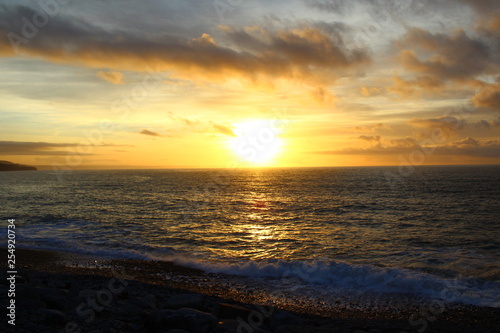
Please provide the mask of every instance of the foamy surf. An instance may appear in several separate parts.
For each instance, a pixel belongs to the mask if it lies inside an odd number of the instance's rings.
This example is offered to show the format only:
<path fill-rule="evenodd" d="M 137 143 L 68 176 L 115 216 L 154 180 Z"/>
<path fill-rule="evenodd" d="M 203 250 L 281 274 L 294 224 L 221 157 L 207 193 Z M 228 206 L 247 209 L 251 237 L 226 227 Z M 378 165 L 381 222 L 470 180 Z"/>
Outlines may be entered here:
<path fill-rule="evenodd" d="M 207 273 L 232 276 L 224 280 L 236 288 L 251 288 L 253 293 L 259 292 L 280 298 L 309 298 L 310 303 L 320 298 L 328 300 L 342 300 L 342 303 L 356 304 L 357 308 L 380 303 L 380 298 L 384 299 L 384 303 L 397 303 L 406 298 L 416 299 L 437 300 L 447 303 L 465 304 L 500 308 L 500 283 L 495 281 L 487 281 L 472 277 L 458 275 L 454 278 L 447 278 L 419 271 L 395 267 L 381 267 L 370 265 L 363 265 L 330 260 L 257 260 L 226 258 L 206 258 L 202 253 L 195 255 L 169 247 L 159 248 L 143 245 L 122 243 L 120 247 L 111 248 L 101 246 L 104 244 L 76 244 L 58 239 L 45 239 L 44 243 L 39 242 L 33 243 L 26 242 L 22 247 L 78 253 L 89 255 L 104 259 L 129 259 L 167 261 L 183 266 L 202 270 Z"/>
<path fill-rule="evenodd" d="M 436 299 L 449 303 L 460 303 L 481 306 L 500 307 L 500 282 L 483 281 L 472 277 L 457 276 L 453 280 L 421 272 L 400 268 L 379 267 L 368 265 L 360 265 L 331 261 L 286 261 L 278 260 L 257 262 L 253 261 L 239 261 L 235 263 L 211 262 L 202 261 L 181 256 L 168 256 L 163 260 L 168 260 L 177 264 L 199 269 L 212 273 L 217 273 L 240 276 L 247 278 L 257 278 L 261 281 L 266 281 L 270 285 L 270 289 L 287 286 L 293 289 L 311 288 L 333 291 L 344 294 L 365 292 L 373 295 L 382 294 L 405 295 L 413 297 L 423 297 L 430 300 Z"/>

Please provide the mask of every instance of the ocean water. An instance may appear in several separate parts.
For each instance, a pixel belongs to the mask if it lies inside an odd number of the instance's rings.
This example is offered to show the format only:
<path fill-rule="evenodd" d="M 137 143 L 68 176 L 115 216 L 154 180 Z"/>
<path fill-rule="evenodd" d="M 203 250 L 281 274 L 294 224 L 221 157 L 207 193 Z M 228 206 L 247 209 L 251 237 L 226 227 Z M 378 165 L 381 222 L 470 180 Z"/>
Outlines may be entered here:
<path fill-rule="evenodd" d="M 215 273 L 226 273 L 238 278 L 242 288 L 270 295 L 279 291 L 280 297 L 318 301 L 343 301 L 373 307 L 374 299 L 385 297 L 438 299 L 458 303 L 500 307 L 500 166 L 417 167 L 401 175 L 396 167 L 277 169 L 201 170 L 149 170 L 71 171 L 58 178 L 53 171 L 0 173 L 1 220 L 16 218 L 17 247 L 63 250 L 116 258 L 136 258 L 148 260 L 165 260 Z M 396 181 L 387 174 L 399 175 Z"/>

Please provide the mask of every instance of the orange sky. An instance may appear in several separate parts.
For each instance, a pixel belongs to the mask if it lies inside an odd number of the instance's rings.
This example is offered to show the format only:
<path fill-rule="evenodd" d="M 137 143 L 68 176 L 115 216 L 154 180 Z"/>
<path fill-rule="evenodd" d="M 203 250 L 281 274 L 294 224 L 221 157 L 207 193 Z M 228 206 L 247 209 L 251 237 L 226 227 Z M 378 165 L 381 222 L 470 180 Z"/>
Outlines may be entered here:
<path fill-rule="evenodd" d="M 50 168 L 234 167 L 261 166 L 279 167 L 426 164 L 499 164 L 500 159 L 500 3 L 494 0 L 392 1 L 297 0 L 225 2 L 195 1 L 99 1 L 71 2 L 52 0 L 39 3 L 6 0 L 0 10 L 0 87 L 0 159 Z"/>

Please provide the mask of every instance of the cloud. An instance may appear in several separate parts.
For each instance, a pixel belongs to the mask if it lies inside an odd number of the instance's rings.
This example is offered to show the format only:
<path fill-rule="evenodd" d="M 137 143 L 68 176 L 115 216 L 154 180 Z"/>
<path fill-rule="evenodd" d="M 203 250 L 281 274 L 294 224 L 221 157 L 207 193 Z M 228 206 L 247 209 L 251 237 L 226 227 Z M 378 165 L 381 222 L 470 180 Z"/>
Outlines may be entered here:
<path fill-rule="evenodd" d="M 362 135 L 358 137 L 358 139 L 369 142 L 375 142 L 379 143 L 381 139 L 381 137 L 379 136 L 370 136 Z"/>
<path fill-rule="evenodd" d="M 476 30 L 481 34 L 491 39 L 495 39 L 499 37 L 500 35 L 500 13 L 497 13 L 488 19 L 481 19 L 477 25 Z"/>
<path fill-rule="evenodd" d="M 435 154 L 442 155 L 467 156 L 475 157 L 500 158 L 500 142 L 496 140 L 488 141 L 479 141 L 475 139 L 469 137 L 465 139 L 451 144 L 436 147 Z"/>
<path fill-rule="evenodd" d="M 399 53 L 398 58 L 400 63 L 406 72 L 403 78 L 398 76 L 394 78 L 394 85 L 386 89 L 406 97 L 427 94 L 438 96 L 448 95 L 458 97 L 470 96 L 470 90 L 486 85 L 482 80 L 488 75 L 500 75 L 500 34 L 496 28 L 500 21 L 495 15 L 491 20 L 481 23 L 477 29 L 477 33 L 469 32 L 460 29 L 449 33 L 435 33 L 419 28 L 411 28 L 392 45 Z M 414 73 L 413 79 L 409 76 Z"/>
<path fill-rule="evenodd" d="M 474 138 L 468 137 L 466 139 L 459 141 L 455 142 L 452 146 L 464 148 L 465 147 L 476 147 L 480 146 L 480 142 Z"/>
<path fill-rule="evenodd" d="M 429 118 L 425 119 L 415 118 L 408 121 L 408 124 L 415 127 L 430 131 L 423 137 L 440 137 L 443 139 L 457 137 L 460 132 L 476 130 L 476 131 L 483 132 L 486 130 L 494 129 L 500 126 L 500 118 L 492 120 L 487 120 L 469 121 L 451 116 L 441 116 L 443 117 Z M 439 130 L 439 132 L 435 132 L 435 130 Z"/>
<path fill-rule="evenodd" d="M 469 6 L 481 16 L 487 16 L 500 10 L 500 3 L 496 0 L 420 0 L 416 1 L 386 0 L 381 1 L 367 0 L 359 0 L 355 1 L 345 0 L 302 0 L 309 6 L 323 12 L 329 12 L 341 15 L 350 15 L 356 7 L 360 5 L 366 10 L 383 12 L 384 11 L 395 20 L 407 17 L 423 16 L 427 18 L 432 17 L 436 12 L 456 10 L 462 12 L 467 9 L 463 6 Z"/>
<path fill-rule="evenodd" d="M 322 87 L 316 87 L 309 92 L 314 101 L 315 101 L 320 104 L 327 104 L 332 105 L 336 102 L 336 97 L 328 90 Z"/>
<path fill-rule="evenodd" d="M 484 41 L 470 37 L 462 30 L 457 31 L 451 35 L 440 33 L 432 33 L 423 29 L 417 28 L 412 28 L 395 44 L 400 47 L 411 47 L 411 49 L 403 49 L 400 53 L 400 61 L 404 68 L 412 72 L 424 74 L 445 80 L 462 79 L 469 79 L 477 75 L 488 73 L 497 69 L 493 61 L 493 55 L 491 47 Z M 429 53 L 432 55 L 426 58 L 419 57 L 416 51 L 423 53 Z"/>
<path fill-rule="evenodd" d="M 362 86 L 361 88 L 360 86 L 360 91 L 363 96 L 368 97 L 377 96 L 383 94 L 385 91 L 385 89 L 378 87 L 371 86 L 371 87 Z"/>
<path fill-rule="evenodd" d="M 324 11 L 339 14 L 346 14 L 352 12 L 353 8 L 353 4 L 352 1 L 348 1 L 342 0 L 341 1 L 335 0 L 304 0 L 304 2 L 312 7 L 317 9 L 321 11 Z"/>
<path fill-rule="evenodd" d="M 152 68 L 157 71 L 170 71 L 174 74 L 191 78 L 222 79 L 239 76 L 250 80 L 283 78 L 307 80 L 313 82 L 331 81 L 352 69 L 369 63 L 371 59 L 367 51 L 362 49 L 348 49 L 342 39 L 340 29 L 337 34 L 324 31 L 317 27 L 302 27 L 277 30 L 256 29 L 250 32 L 226 27 L 221 30 L 231 42 L 231 45 L 220 45 L 209 33 L 204 33 L 199 37 L 179 37 L 164 33 L 152 34 L 139 34 L 131 31 L 104 29 L 80 18 L 67 16 L 61 13 L 51 20 L 36 37 L 17 44 L 22 56 L 41 58 L 49 62 L 76 64 L 97 68 L 108 68 L 112 70 L 126 70 L 145 71 Z M 26 6 L 4 5 L 0 13 L 0 35 L 5 36 L 12 32 L 22 37 L 22 16 L 32 17 L 35 11 Z M 16 55 L 8 38 L 1 38 L 0 43 L 0 55 L 9 56 Z M 242 43 L 241 38 L 244 34 L 249 42 Z"/>
<path fill-rule="evenodd" d="M 138 133 L 140 134 L 150 136 L 158 137 L 162 137 L 162 135 L 156 132 L 145 129 L 143 129 L 139 132 Z"/>
<path fill-rule="evenodd" d="M 396 155 L 401 154 L 405 155 L 410 154 L 416 151 L 422 151 L 425 155 L 460 156 L 495 158 L 500 158 L 500 142 L 495 140 L 489 141 L 480 141 L 470 137 L 448 144 L 429 146 L 421 146 L 416 139 L 408 137 L 408 138 L 389 140 L 384 141 L 384 144 L 377 144 L 367 148 L 348 148 L 339 150 L 325 151 L 314 151 L 313 154 L 340 155 Z"/>
<path fill-rule="evenodd" d="M 496 0 L 458 0 L 461 2 L 468 5 L 476 11 L 481 15 L 491 15 L 491 14 L 499 11 L 500 9 L 500 3 Z"/>
<path fill-rule="evenodd" d="M 472 101 L 476 106 L 481 107 L 492 108 L 500 111 L 500 84 L 494 84 L 488 86 L 478 93 L 473 97 Z"/>
<path fill-rule="evenodd" d="M 426 93 L 430 92 L 436 94 L 442 93 L 444 85 L 440 78 L 431 76 L 425 75 L 417 78 L 413 80 L 405 80 L 400 77 L 393 77 L 394 85 L 387 88 L 388 91 L 392 92 L 397 93 L 405 97 L 410 97 L 419 94 L 423 92 Z"/>
<path fill-rule="evenodd" d="M 106 72 L 102 71 L 100 71 L 96 73 L 97 76 L 102 79 L 114 84 L 121 84 L 123 79 L 123 74 L 119 72 L 110 71 Z"/>
<path fill-rule="evenodd" d="M 86 153 L 74 152 L 75 148 L 88 146 L 91 143 L 59 143 L 37 142 L 28 142 L 6 141 L 0 141 L 0 154 L 4 155 L 67 155 L 76 154 L 84 156 L 94 154 Z M 124 145 L 104 144 L 99 145 L 92 145 L 98 147 L 121 147 Z M 66 150 L 56 150 L 59 149 L 63 149 L 66 148 Z"/>
<path fill-rule="evenodd" d="M 424 119 L 416 118 L 409 120 L 408 122 L 411 126 L 427 129 L 438 129 L 442 132 L 440 133 L 446 137 L 451 137 L 456 136 L 457 132 L 465 127 L 466 121 L 452 116 L 443 116 L 441 117 Z"/>
<path fill-rule="evenodd" d="M 236 136 L 236 135 L 232 129 L 226 126 L 214 123 L 213 122 L 213 126 L 215 130 L 219 133 L 230 136 Z"/>
<path fill-rule="evenodd" d="M 389 130 L 390 128 L 389 126 L 382 123 L 376 123 L 378 124 L 374 124 L 366 126 L 357 126 L 352 128 L 351 130 L 358 132 L 371 133 L 380 131 L 385 130 Z"/>
<path fill-rule="evenodd" d="M 168 113 L 167 111 L 168 118 L 169 118 L 175 121 L 179 121 L 190 127 L 193 127 L 198 125 L 199 123 L 200 122 L 196 120 L 194 121 L 187 118 L 180 117 L 169 111 Z"/>

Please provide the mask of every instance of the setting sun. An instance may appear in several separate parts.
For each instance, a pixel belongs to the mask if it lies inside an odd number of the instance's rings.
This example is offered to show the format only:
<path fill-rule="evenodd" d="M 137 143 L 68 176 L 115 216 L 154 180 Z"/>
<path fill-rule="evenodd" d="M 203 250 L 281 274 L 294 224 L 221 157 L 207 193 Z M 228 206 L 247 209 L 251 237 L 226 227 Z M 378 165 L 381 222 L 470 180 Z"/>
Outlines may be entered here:
<path fill-rule="evenodd" d="M 242 122 L 234 125 L 234 137 L 229 140 L 229 145 L 233 152 L 243 161 L 256 165 L 270 165 L 282 151 L 283 142 L 279 136 L 280 130 L 275 121 L 270 120 L 255 120 Z"/>

